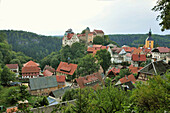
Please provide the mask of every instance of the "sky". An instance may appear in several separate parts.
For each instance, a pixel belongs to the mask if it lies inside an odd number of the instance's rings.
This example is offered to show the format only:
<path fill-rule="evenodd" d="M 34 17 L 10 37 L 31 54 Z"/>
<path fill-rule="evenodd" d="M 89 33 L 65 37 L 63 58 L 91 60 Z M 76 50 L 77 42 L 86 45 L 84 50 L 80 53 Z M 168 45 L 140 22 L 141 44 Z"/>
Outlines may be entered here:
<path fill-rule="evenodd" d="M 156 18 L 159 13 L 151 10 L 155 5 L 157 0 L 0 0 L 0 30 L 20 30 L 32 32 L 43 35 L 63 35 L 67 29 L 72 28 L 75 33 L 79 33 L 88 26 L 92 32 L 94 29 L 103 30 L 107 34 L 144 34 L 148 33 L 149 29 L 151 28 L 153 34 L 160 34 L 164 35 L 166 34 L 170 34 L 170 30 L 162 32 L 159 25 L 159 21 L 156 21 Z"/>

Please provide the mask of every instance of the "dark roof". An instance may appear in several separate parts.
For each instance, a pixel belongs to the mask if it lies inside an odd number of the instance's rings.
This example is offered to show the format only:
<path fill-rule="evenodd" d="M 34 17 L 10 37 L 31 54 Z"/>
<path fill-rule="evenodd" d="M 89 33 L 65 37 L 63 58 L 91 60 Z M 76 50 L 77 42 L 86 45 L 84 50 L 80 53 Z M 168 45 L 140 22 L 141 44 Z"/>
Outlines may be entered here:
<path fill-rule="evenodd" d="M 150 63 L 140 70 L 139 71 L 140 73 L 144 73 L 154 75 L 161 74 L 165 73 L 169 68 L 170 70 L 170 65 L 162 61 L 154 61 L 156 62 L 152 62 Z"/>
<path fill-rule="evenodd" d="M 55 98 L 59 98 L 59 97 L 63 96 L 66 91 L 71 89 L 70 86 L 65 86 L 67 87 L 63 87 L 54 91 L 50 92 L 52 93 L 52 97 L 53 95 Z"/>
<path fill-rule="evenodd" d="M 47 77 L 42 77 L 34 78 L 30 78 L 29 81 L 30 84 L 29 85 L 31 90 L 35 90 L 47 88 L 53 87 L 57 87 L 58 86 L 56 78 L 56 76 L 49 76 Z"/>

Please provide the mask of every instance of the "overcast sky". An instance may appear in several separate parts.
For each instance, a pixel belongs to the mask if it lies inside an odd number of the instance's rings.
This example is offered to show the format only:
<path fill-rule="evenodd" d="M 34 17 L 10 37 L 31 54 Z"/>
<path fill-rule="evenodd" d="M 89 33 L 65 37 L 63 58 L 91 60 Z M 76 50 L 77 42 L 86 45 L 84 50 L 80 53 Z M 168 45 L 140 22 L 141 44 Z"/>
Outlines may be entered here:
<path fill-rule="evenodd" d="M 68 28 L 72 28 L 75 33 L 80 32 L 87 27 L 90 27 L 91 30 L 96 29 L 101 29 L 107 34 L 128 34 L 147 33 L 151 27 L 153 34 L 170 34 L 170 29 L 169 31 L 161 32 L 159 22 L 155 20 L 158 13 L 151 11 L 157 0 L 0 0 L 0 30 L 8 29 L 28 31 L 44 35 L 63 35 Z"/>

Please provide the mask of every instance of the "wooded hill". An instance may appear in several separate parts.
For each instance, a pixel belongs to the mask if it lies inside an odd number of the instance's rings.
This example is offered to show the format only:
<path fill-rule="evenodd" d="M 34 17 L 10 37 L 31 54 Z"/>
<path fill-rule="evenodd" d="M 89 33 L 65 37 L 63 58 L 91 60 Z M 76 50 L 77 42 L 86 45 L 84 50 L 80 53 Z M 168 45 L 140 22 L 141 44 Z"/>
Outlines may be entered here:
<path fill-rule="evenodd" d="M 26 55 L 31 57 L 37 60 L 40 60 L 51 53 L 52 52 L 57 51 L 61 49 L 62 42 L 62 38 L 49 36 L 39 35 L 34 33 L 23 31 L 5 30 L 1 30 L 0 33 L 5 33 L 7 35 L 7 39 L 8 43 L 12 45 L 12 50 L 13 50 L 17 52 L 21 51 L 22 52 Z"/>
<path fill-rule="evenodd" d="M 145 40 L 148 36 L 148 34 L 117 34 L 113 35 L 108 35 L 111 40 L 117 42 L 119 46 L 121 46 L 125 45 L 137 47 L 141 44 L 144 44 L 145 42 Z M 153 33 L 152 37 L 154 41 L 154 44 L 158 46 L 159 44 L 159 46 L 168 47 L 170 48 L 170 35 L 154 35 Z"/>

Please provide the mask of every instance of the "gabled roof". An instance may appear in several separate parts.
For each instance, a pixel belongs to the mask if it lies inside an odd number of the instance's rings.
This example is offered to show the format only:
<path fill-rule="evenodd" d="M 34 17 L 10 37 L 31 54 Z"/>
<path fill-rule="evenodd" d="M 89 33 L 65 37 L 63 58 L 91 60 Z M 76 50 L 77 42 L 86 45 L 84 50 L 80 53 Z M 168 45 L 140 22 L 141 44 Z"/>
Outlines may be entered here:
<path fill-rule="evenodd" d="M 165 73 L 169 68 L 170 70 L 170 65 L 162 61 L 154 61 L 156 62 L 152 62 L 150 63 L 140 70 L 138 71 L 141 73 L 143 73 L 153 75 L 161 74 Z"/>
<path fill-rule="evenodd" d="M 132 54 L 131 53 L 127 53 L 126 56 L 128 57 L 132 57 Z"/>
<path fill-rule="evenodd" d="M 31 90 L 45 89 L 46 88 L 57 87 L 58 86 L 56 78 L 56 76 L 49 76 L 45 77 L 41 77 L 35 78 L 30 78 L 29 81 L 30 84 L 29 85 Z"/>
<path fill-rule="evenodd" d="M 53 73 L 55 72 L 55 69 L 48 65 L 47 64 L 44 68 L 44 71 L 47 70 Z"/>
<path fill-rule="evenodd" d="M 129 70 L 133 73 L 138 73 L 139 70 L 143 68 L 144 67 L 137 67 L 129 66 Z"/>
<path fill-rule="evenodd" d="M 101 45 L 93 45 L 93 48 L 101 48 L 103 46 Z"/>
<path fill-rule="evenodd" d="M 157 47 L 157 49 L 158 49 L 160 53 L 169 53 L 170 52 L 168 47 Z"/>
<path fill-rule="evenodd" d="M 139 54 L 143 51 L 140 49 L 134 49 L 133 53 L 131 54 Z"/>
<path fill-rule="evenodd" d="M 108 76 L 110 73 L 111 72 L 116 73 L 114 74 L 120 73 L 120 69 L 114 67 L 108 71 Z"/>
<path fill-rule="evenodd" d="M 62 96 L 63 96 L 66 91 L 71 89 L 71 87 L 69 86 L 65 86 L 67 87 L 63 87 L 54 91 L 52 91 L 52 95 L 56 98 L 58 98 Z"/>
<path fill-rule="evenodd" d="M 72 63 L 69 64 L 65 62 L 60 62 L 60 63 L 56 71 L 62 73 L 70 75 L 73 75 L 75 71 L 77 68 L 77 64 L 70 64 Z"/>
<path fill-rule="evenodd" d="M 101 30 L 94 30 L 94 32 L 99 33 L 105 33 Z"/>
<path fill-rule="evenodd" d="M 54 74 L 48 70 L 45 70 L 43 73 L 44 76 L 52 76 Z"/>
<path fill-rule="evenodd" d="M 6 64 L 6 66 L 10 69 L 18 69 L 18 64 Z"/>
<path fill-rule="evenodd" d="M 132 74 L 128 76 L 126 74 L 125 77 L 124 77 L 120 79 L 119 80 L 115 85 L 117 85 L 125 83 L 130 81 L 134 83 L 136 82 L 136 80 L 133 74 Z"/>
<path fill-rule="evenodd" d="M 56 78 L 58 83 L 63 82 L 65 82 L 65 76 L 59 75 L 58 77 L 56 74 Z"/>
<path fill-rule="evenodd" d="M 76 79 L 75 79 L 78 84 L 80 88 L 83 88 L 87 86 L 91 86 L 95 88 L 95 84 L 96 85 L 99 83 L 97 82 L 102 82 L 102 75 L 101 77 L 100 73 L 93 73 L 93 74 L 82 77 L 80 77 Z"/>
<path fill-rule="evenodd" d="M 35 72 L 40 72 L 40 68 L 35 66 L 31 67 L 29 67 L 25 66 L 27 67 L 22 67 L 22 73 L 29 73 L 32 72 L 30 73 Z"/>
<path fill-rule="evenodd" d="M 132 47 L 122 47 L 125 51 L 130 53 L 136 49 L 138 48 Z"/>
<path fill-rule="evenodd" d="M 146 56 L 144 55 L 138 54 L 140 55 L 136 54 L 133 54 L 132 56 L 132 60 L 135 61 L 146 61 Z"/>
<path fill-rule="evenodd" d="M 30 61 L 22 65 L 25 67 L 34 66 L 39 66 L 39 64 L 34 62 L 35 61 Z"/>

